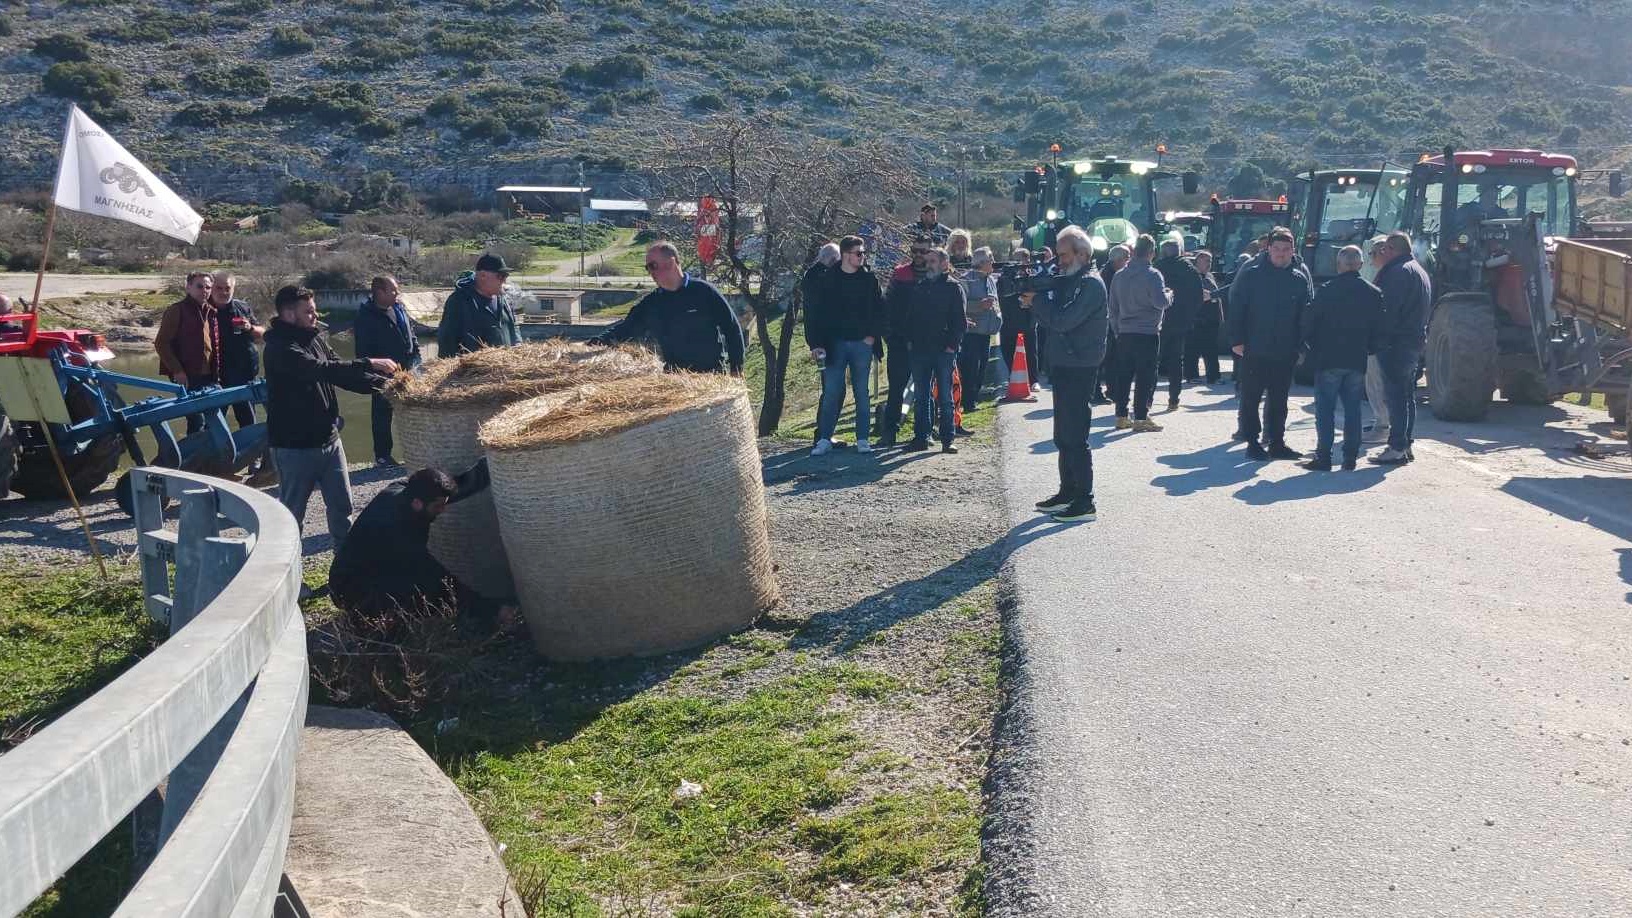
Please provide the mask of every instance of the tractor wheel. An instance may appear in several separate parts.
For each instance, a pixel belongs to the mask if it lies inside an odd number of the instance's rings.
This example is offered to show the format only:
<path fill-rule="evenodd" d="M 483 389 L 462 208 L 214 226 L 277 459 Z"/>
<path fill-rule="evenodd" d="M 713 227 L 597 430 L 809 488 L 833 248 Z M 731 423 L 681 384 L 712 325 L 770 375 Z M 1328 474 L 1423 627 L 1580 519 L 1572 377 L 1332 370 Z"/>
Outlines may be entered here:
<path fill-rule="evenodd" d="M 1553 402 L 1552 394 L 1548 390 L 1545 377 L 1537 368 L 1525 367 L 1523 368 L 1505 368 L 1500 371 L 1499 388 L 1503 399 L 1511 403 L 1529 405 L 1544 405 Z"/>
<path fill-rule="evenodd" d="M 1486 417 L 1497 383 L 1498 352 L 1495 309 L 1489 297 L 1477 295 L 1450 295 L 1442 299 L 1436 307 L 1428 335 L 1426 361 L 1431 408 L 1437 418 L 1452 421 L 1477 421 Z"/>
<path fill-rule="evenodd" d="M 0 412 L 0 498 L 4 498 L 8 493 L 18 466 L 19 456 L 18 441 L 9 419 Z"/>
<path fill-rule="evenodd" d="M 123 439 L 117 434 L 109 434 L 95 440 L 84 451 L 74 456 L 63 456 L 64 468 L 76 495 L 85 495 L 101 485 L 117 468 L 124 451 Z M 37 449 L 23 454 L 11 486 L 18 493 L 29 499 L 63 499 L 67 497 L 48 449 Z M 64 397 L 71 417 L 77 422 L 95 415 L 97 396 L 84 383 L 75 383 Z"/>

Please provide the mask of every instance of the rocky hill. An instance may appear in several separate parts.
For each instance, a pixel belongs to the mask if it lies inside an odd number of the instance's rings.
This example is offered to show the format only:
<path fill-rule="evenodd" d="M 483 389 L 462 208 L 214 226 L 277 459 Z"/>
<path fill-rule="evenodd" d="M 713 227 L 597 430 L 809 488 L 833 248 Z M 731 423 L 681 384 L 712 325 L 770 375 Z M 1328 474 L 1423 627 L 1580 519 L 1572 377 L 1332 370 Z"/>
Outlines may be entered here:
<path fill-rule="evenodd" d="M 582 158 L 608 191 L 619 191 L 615 173 L 638 163 L 650 126 L 723 109 L 776 117 L 826 135 L 907 145 L 944 176 L 958 147 L 969 149 L 978 185 L 995 192 L 1008 172 L 1058 139 L 1071 151 L 1144 152 L 1165 141 L 1177 161 L 1202 165 L 1216 184 L 1249 159 L 1273 176 L 1307 162 L 1356 163 L 1412 154 L 1447 143 L 1542 146 L 1576 153 L 1587 167 L 1622 165 L 1632 158 L 1632 0 L 1419 0 L 1413 3 L 1311 0 L 1090 0 L 1086 2 L 861 0 L 839 5 L 801 0 L 178 0 L 0 0 L 0 114 L 9 142 L 0 154 L 3 190 L 40 189 L 49 182 L 66 99 L 77 99 L 194 197 L 270 201 L 291 179 L 350 188 L 385 170 L 421 189 L 457 185 L 481 192 L 505 180 L 567 179 Z"/>

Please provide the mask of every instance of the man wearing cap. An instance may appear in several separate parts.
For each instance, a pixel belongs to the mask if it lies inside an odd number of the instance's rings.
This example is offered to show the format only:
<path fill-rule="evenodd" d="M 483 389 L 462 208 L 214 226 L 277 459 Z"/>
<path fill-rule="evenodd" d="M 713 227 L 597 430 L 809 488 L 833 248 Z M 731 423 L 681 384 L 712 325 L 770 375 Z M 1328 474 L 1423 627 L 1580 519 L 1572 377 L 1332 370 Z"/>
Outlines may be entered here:
<path fill-rule="evenodd" d="M 684 273 L 677 248 L 671 243 L 662 240 L 647 247 L 645 268 L 659 287 L 636 303 L 627 316 L 592 341 L 604 345 L 646 338 L 653 338 L 667 369 L 697 372 L 730 372 L 733 376 L 742 374 L 745 349 L 744 334 L 734 311 L 717 289 L 707 282 Z"/>
<path fill-rule="evenodd" d="M 515 312 L 504 291 L 504 285 L 510 271 L 502 256 L 485 253 L 477 260 L 473 274 L 459 279 L 454 290 L 445 303 L 437 337 L 439 356 L 446 357 L 491 346 L 512 346 L 521 343 Z"/>

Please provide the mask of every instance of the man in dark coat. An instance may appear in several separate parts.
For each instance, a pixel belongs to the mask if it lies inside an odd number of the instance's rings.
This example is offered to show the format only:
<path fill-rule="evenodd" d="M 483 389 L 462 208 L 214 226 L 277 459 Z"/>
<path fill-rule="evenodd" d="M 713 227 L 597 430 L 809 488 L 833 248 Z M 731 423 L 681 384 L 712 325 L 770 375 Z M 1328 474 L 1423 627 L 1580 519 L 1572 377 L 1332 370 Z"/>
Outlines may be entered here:
<path fill-rule="evenodd" d="M 1415 388 L 1418 368 L 1426 338 L 1426 329 L 1432 300 L 1431 279 L 1413 255 L 1409 235 L 1395 231 L 1386 240 L 1392 258 L 1378 271 L 1375 283 L 1382 293 L 1386 325 L 1381 335 L 1377 355 L 1382 374 L 1390 421 L 1389 447 L 1370 461 L 1380 464 L 1398 464 L 1413 461 L 1412 445 L 1416 412 Z"/>
<path fill-rule="evenodd" d="M 839 266 L 827 269 L 820 292 L 813 298 L 807 292 L 806 342 L 822 367 L 822 390 L 813 455 L 821 455 L 836 446 L 832 439 L 843 405 L 846 371 L 853 394 L 856 414 L 856 444 L 858 452 L 871 453 L 870 434 L 871 410 L 869 384 L 874 348 L 882 336 L 886 321 L 883 297 L 877 277 L 865 266 L 866 247 L 861 236 L 845 236 L 835 248 L 840 258 Z"/>
<path fill-rule="evenodd" d="M 356 354 L 359 358 L 386 358 L 394 361 L 403 369 L 411 371 L 422 363 L 419 344 L 406 308 L 400 301 L 400 288 L 396 280 L 389 276 L 379 276 L 372 279 L 370 299 L 359 305 L 354 327 Z M 372 395 L 371 416 L 375 464 L 382 467 L 398 465 L 393 455 L 392 408 L 390 401 L 380 393 Z"/>
<path fill-rule="evenodd" d="M 1161 257 L 1155 264 L 1172 296 L 1172 304 L 1164 315 L 1160 331 L 1159 352 L 1159 369 L 1168 378 L 1168 411 L 1178 410 L 1184 377 L 1184 354 L 1191 329 L 1202 307 L 1204 289 L 1201 278 L 1192 264 L 1184 258 L 1181 243 L 1169 238 L 1160 244 Z"/>
<path fill-rule="evenodd" d="M 1202 281 L 1202 302 L 1188 337 L 1184 367 L 1186 377 L 1192 381 L 1203 380 L 1211 386 L 1221 379 L 1218 336 L 1223 320 L 1222 302 L 1216 280 L 1212 273 L 1212 254 L 1204 249 L 1194 254 L 1193 265 Z M 1205 373 L 1199 371 L 1204 367 Z"/>
<path fill-rule="evenodd" d="M 1106 290 L 1092 266 L 1093 250 L 1085 231 L 1073 225 L 1061 229 L 1056 243 L 1059 269 L 1050 291 L 1033 299 L 1032 307 L 1039 323 L 1049 329 L 1051 340 L 1051 378 L 1054 407 L 1054 442 L 1059 454 L 1060 491 L 1035 505 L 1041 511 L 1051 513 L 1060 522 L 1090 521 L 1097 518 L 1093 492 L 1093 466 L 1089 440 L 1091 409 L 1101 363 L 1104 359 L 1109 321 Z"/>
<path fill-rule="evenodd" d="M 951 231 L 948 227 L 938 221 L 938 209 L 934 203 L 926 203 L 921 207 L 919 222 L 910 228 L 915 234 L 929 237 L 935 246 L 943 246 L 947 244 Z"/>
<path fill-rule="evenodd" d="M 431 526 L 447 507 L 489 488 L 488 461 L 484 458 L 455 477 L 438 468 L 424 468 L 405 479 L 393 483 L 376 495 L 355 521 L 350 536 L 336 552 L 329 574 L 333 599 L 338 607 L 364 619 L 385 616 L 392 620 L 404 612 L 424 613 L 448 607 L 487 625 L 502 617 L 507 602 L 487 599 L 456 579 L 427 549 Z"/>
<path fill-rule="evenodd" d="M 678 252 L 671 242 L 656 242 L 647 249 L 645 267 L 659 287 L 641 299 L 624 318 L 592 341 L 604 345 L 648 338 L 654 340 L 667 369 L 700 372 L 719 372 L 727 370 L 734 376 L 742 373 L 745 350 L 744 335 L 735 313 L 719 291 L 706 281 L 684 274 Z"/>
<path fill-rule="evenodd" d="M 1288 396 L 1300 347 L 1302 313 L 1313 297 L 1311 276 L 1295 254 L 1295 241 L 1289 229 L 1278 227 L 1271 232 L 1268 247 L 1235 275 L 1230 295 L 1228 315 L 1231 347 L 1237 359 L 1240 388 L 1238 416 L 1239 431 L 1248 444 L 1247 457 L 1259 461 L 1302 458 L 1302 454 L 1287 446 L 1284 439 Z M 1260 402 L 1265 403 L 1262 425 L 1259 416 Z"/>
<path fill-rule="evenodd" d="M 965 331 L 966 296 L 962 285 L 949 276 L 949 260 L 944 249 L 935 248 L 925 259 L 926 274 L 911 289 L 905 316 L 905 333 L 909 340 L 915 400 L 914 411 L 914 439 L 903 449 L 908 452 L 927 450 L 931 418 L 932 382 L 934 395 L 938 398 L 939 436 L 943 453 L 956 453 L 953 390 L 953 368 Z"/>
<path fill-rule="evenodd" d="M 504 291 L 504 286 L 510 271 L 504 259 L 500 255 L 484 254 L 477 260 L 473 274 L 457 280 L 454 291 L 446 300 L 437 336 L 439 357 L 448 357 L 490 346 L 511 346 L 521 343 L 518 325 L 513 307 Z"/>
<path fill-rule="evenodd" d="M 254 310 L 248 303 L 235 297 L 236 279 L 230 272 L 221 271 L 213 275 L 210 299 L 213 306 L 221 357 L 219 384 L 224 387 L 243 385 L 254 381 L 260 371 L 260 359 L 256 344 L 262 340 L 266 329 L 256 324 Z M 255 423 L 254 406 L 248 402 L 238 402 L 231 407 L 239 429 Z"/>
<path fill-rule="evenodd" d="M 883 410 L 882 433 L 878 446 L 885 449 L 895 445 L 903 411 L 904 392 L 912 377 L 910 314 L 912 292 L 925 275 L 927 262 L 934 243 L 927 235 L 913 238 L 910 250 L 910 261 L 895 267 L 891 276 L 886 296 L 886 364 L 887 392 Z"/>
<path fill-rule="evenodd" d="M 341 420 L 335 386 L 365 394 L 376 393 L 399 367 L 394 361 L 385 358 L 340 360 L 319 329 L 314 292 L 303 287 L 285 286 L 274 297 L 277 314 L 265 337 L 264 363 L 268 391 L 267 412 L 268 443 L 272 448 L 280 477 L 279 499 L 300 525 L 314 487 L 322 491 L 331 538 L 337 546 L 343 544 L 349 531 L 352 505 L 346 459 L 339 435 Z"/>
<path fill-rule="evenodd" d="M 999 305 L 1002 318 L 1000 333 L 1000 347 L 1005 367 L 1013 368 L 1018 339 L 1023 336 L 1028 354 L 1027 371 L 1031 387 L 1035 391 L 1038 383 L 1037 362 L 1028 355 L 1035 347 L 1035 321 L 1029 300 L 1025 303 L 1013 285 L 1006 285 L 999 297 Z M 1010 270 L 1016 279 L 1029 273 L 1031 257 L 1028 250 L 1021 248 L 1013 251 L 1010 257 L 1020 267 Z"/>
<path fill-rule="evenodd" d="M 1338 275 L 1321 286 L 1301 320 L 1304 360 L 1314 375 L 1317 440 L 1315 455 L 1304 467 L 1314 471 L 1331 471 L 1335 412 L 1340 401 L 1344 412 L 1343 469 L 1354 470 L 1361 447 L 1362 427 L 1361 404 L 1368 354 L 1374 350 L 1383 315 L 1382 294 L 1359 275 L 1365 258 L 1358 246 L 1346 246 L 1335 255 Z"/>

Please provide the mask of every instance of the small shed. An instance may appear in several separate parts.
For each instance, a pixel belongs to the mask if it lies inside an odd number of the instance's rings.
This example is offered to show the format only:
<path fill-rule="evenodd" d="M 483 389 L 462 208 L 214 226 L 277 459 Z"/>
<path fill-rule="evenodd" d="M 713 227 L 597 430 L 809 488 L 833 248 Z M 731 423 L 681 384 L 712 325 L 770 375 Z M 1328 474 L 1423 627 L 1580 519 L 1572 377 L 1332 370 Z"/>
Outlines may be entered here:
<path fill-rule="evenodd" d="M 621 227 L 630 227 L 646 223 L 650 216 L 650 210 L 645 201 L 629 199 L 598 199 L 592 198 L 583 215 L 583 219 L 587 222 L 599 221 Z"/>
<path fill-rule="evenodd" d="M 582 205 L 583 196 L 590 194 L 592 190 L 586 186 L 504 185 L 496 189 L 497 202 L 502 213 L 509 218 L 547 218 L 564 219 L 576 215 Z"/>

